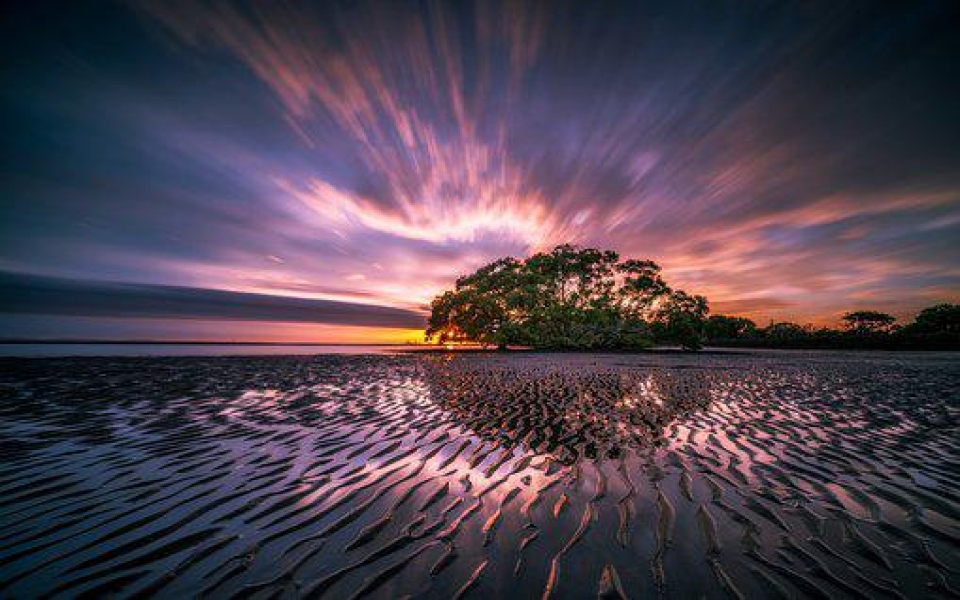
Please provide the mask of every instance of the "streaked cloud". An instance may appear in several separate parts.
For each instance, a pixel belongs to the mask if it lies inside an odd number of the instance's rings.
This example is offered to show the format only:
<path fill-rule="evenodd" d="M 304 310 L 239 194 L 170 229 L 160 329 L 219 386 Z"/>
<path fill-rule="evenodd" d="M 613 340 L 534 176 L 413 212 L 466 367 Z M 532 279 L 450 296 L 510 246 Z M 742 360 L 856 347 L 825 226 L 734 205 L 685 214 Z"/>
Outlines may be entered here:
<path fill-rule="evenodd" d="M 316 323 L 393 328 L 422 328 L 425 324 L 422 314 L 409 310 L 383 306 L 284 296 L 276 296 L 189 287 L 76 280 L 0 272 L 0 286 L 4 291 L 0 304 L 0 313 L 159 319 L 208 319 L 238 321 Z"/>
<path fill-rule="evenodd" d="M 458 276 L 502 255 L 525 255 L 561 242 L 603 246 L 661 262 L 671 282 L 709 295 L 716 310 L 767 318 L 831 322 L 847 308 L 876 307 L 905 317 L 933 301 L 960 300 L 960 158 L 956 146 L 960 117 L 950 100 L 960 94 L 950 66 L 959 60 L 946 4 L 934 2 L 892 8 L 866 3 L 761 6 L 548 2 L 405 3 L 360 1 L 323 3 L 134 2 L 126 12 L 66 5 L 56 27 L 24 7 L 21 30 L 3 43 L 20 58 L 5 75 L 4 107 L 14 123 L 2 176 L 11 200 L 4 200 L 0 269 L 50 276 L 196 288 L 387 306 L 415 313 Z M 99 43 L 128 52 L 104 52 Z"/>

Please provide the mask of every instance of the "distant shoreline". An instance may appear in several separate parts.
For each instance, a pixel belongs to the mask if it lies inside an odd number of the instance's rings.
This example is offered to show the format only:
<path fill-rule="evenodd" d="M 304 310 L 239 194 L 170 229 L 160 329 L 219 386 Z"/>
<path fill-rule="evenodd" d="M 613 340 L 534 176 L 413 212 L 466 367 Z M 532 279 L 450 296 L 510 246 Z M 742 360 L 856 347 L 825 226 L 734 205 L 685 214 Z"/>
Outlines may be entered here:
<path fill-rule="evenodd" d="M 339 347 L 360 348 L 389 348 L 404 352 L 434 354 L 460 353 L 502 355 L 507 354 L 598 354 L 650 355 L 679 354 L 688 355 L 749 354 L 755 351 L 768 351 L 773 350 L 796 351 L 874 352 L 879 353 L 902 352 L 949 352 L 953 350 L 943 348 L 891 347 L 818 347 L 759 345 L 709 345 L 699 350 L 693 351 L 669 346 L 638 349 L 601 348 L 595 349 L 535 348 L 521 347 L 501 349 L 468 345 L 449 347 L 433 344 L 395 343 L 277 342 L 222 341 L 90 340 L 75 339 L 67 340 L 38 340 L 17 339 L 13 340 L 0 340 L 0 346 L 128 346 L 245 347 L 335 348 Z"/>
<path fill-rule="evenodd" d="M 59 340 L 34 340 L 26 339 L 4 340 L 0 339 L 0 345 L 182 345 L 191 346 L 196 345 L 219 346 L 309 346 L 313 347 L 334 346 L 370 346 L 431 347 L 435 345 L 403 343 L 380 343 L 320 342 L 264 342 L 242 341 L 167 341 L 145 340 L 85 340 L 81 339 Z"/>

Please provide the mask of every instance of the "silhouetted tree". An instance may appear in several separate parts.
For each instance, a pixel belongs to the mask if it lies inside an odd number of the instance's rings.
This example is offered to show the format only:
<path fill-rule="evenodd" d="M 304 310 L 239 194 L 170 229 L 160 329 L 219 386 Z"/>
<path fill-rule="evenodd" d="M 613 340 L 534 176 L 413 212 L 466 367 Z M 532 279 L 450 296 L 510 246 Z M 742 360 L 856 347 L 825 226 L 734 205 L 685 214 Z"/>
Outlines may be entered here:
<path fill-rule="evenodd" d="M 790 322 L 780 322 L 778 323 L 772 323 L 764 329 L 763 333 L 766 338 L 778 340 L 792 340 L 801 338 L 807 335 L 807 330 L 802 326 L 798 324 Z"/>
<path fill-rule="evenodd" d="M 707 320 L 705 324 L 705 335 L 708 340 L 722 340 L 747 339 L 757 336 L 757 325 L 751 320 L 746 318 L 721 315 L 711 315 Z"/>
<path fill-rule="evenodd" d="M 670 294 L 667 300 L 659 310 L 657 316 L 657 321 L 662 327 L 662 339 L 679 344 L 683 349 L 696 350 L 702 349 L 708 304 L 705 297 L 697 295 L 690 295 L 682 291 L 677 291 Z"/>
<path fill-rule="evenodd" d="M 842 318 L 848 330 L 855 333 L 864 334 L 888 333 L 896 321 L 895 317 L 891 315 L 876 311 L 862 310 L 846 313 Z"/>
<path fill-rule="evenodd" d="M 943 303 L 924 309 L 918 314 L 913 324 L 907 327 L 911 332 L 926 334 L 947 334 L 960 335 L 960 305 Z"/>
<path fill-rule="evenodd" d="M 624 276 L 619 291 L 619 308 L 625 316 L 638 320 L 649 320 L 652 316 L 657 303 L 670 295 L 672 291 L 661 276 L 659 266 L 651 260 L 643 260 L 629 259 L 617 265 L 617 270 Z"/>
<path fill-rule="evenodd" d="M 634 348 L 650 346 L 654 341 L 654 323 L 664 339 L 677 342 L 686 348 L 699 348 L 702 342 L 707 303 L 705 298 L 671 290 L 660 274 L 660 267 L 651 261 L 634 259 L 619 262 L 619 255 L 613 251 L 562 245 L 549 252 L 539 253 L 523 261 L 507 258 L 493 262 L 458 280 L 453 290 L 445 292 L 433 300 L 426 335 L 441 342 L 470 340 L 485 345 L 526 345 L 543 348 Z"/>
<path fill-rule="evenodd" d="M 470 275 L 459 279 L 456 283 L 456 289 L 444 293 L 433 300 L 431 314 L 428 320 L 428 335 L 437 334 L 439 342 L 472 340 L 479 343 L 502 346 L 509 342 L 512 333 L 511 314 L 517 306 L 521 306 L 526 302 L 522 296 L 526 291 L 521 284 L 521 263 L 510 257 L 487 265 Z"/>
<path fill-rule="evenodd" d="M 903 328 L 898 334 L 907 346 L 914 348 L 925 348 L 947 350 L 960 350 L 960 305 L 954 304 L 939 304 L 922 310 L 917 316 L 914 322 Z"/>
<path fill-rule="evenodd" d="M 710 317 L 706 323 L 707 338 L 710 344 L 733 346 L 755 346 L 781 348 L 904 349 L 960 350 L 960 305 L 941 304 L 921 310 L 914 322 L 904 327 L 899 327 L 891 315 L 874 311 L 859 311 L 848 313 L 843 318 L 844 327 L 840 330 L 824 327 L 803 326 L 793 323 L 772 323 L 764 329 L 745 328 L 739 335 L 730 335 L 736 331 L 739 318 L 720 315 Z"/>

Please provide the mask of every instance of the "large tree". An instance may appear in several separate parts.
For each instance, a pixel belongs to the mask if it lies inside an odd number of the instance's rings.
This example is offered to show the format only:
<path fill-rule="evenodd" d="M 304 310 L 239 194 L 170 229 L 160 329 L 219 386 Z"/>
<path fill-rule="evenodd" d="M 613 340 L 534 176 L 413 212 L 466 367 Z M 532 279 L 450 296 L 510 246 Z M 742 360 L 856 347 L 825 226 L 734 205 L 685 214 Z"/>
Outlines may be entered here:
<path fill-rule="evenodd" d="M 848 330 L 854 333 L 866 334 L 888 333 L 897 320 L 894 316 L 881 312 L 869 310 L 863 310 L 846 313 L 842 318 Z"/>
<path fill-rule="evenodd" d="M 661 277 L 659 265 L 649 260 L 619 260 L 619 255 L 613 251 L 562 245 L 549 252 L 538 253 L 523 261 L 512 258 L 499 259 L 456 281 L 455 288 L 434 298 L 426 338 L 441 341 L 469 341 L 502 347 L 510 344 L 547 348 L 636 348 L 652 345 L 656 333 L 687 348 L 699 348 L 707 311 L 706 298 L 672 290 Z"/>
<path fill-rule="evenodd" d="M 670 293 L 666 302 L 661 306 L 656 315 L 657 332 L 661 333 L 657 337 L 662 340 L 675 343 L 686 349 L 697 350 L 701 348 L 705 334 L 705 325 L 708 308 L 707 300 L 704 296 L 687 294 L 681 290 Z"/>
<path fill-rule="evenodd" d="M 960 335 L 960 305 L 945 303 L 926 308 L 917 315 L 914 323 L 909 326 L 910 331 L 924 334 L 955 335 Z"/>
<path fill-rule="evenodd" d="M 705 327 L 705 333 L 708 340 L 729 340 L 750 338 L 757 336 L 757 328 L 756 323 L 747 318 L 722 315 L 712 315 L 707 320 Z"/>

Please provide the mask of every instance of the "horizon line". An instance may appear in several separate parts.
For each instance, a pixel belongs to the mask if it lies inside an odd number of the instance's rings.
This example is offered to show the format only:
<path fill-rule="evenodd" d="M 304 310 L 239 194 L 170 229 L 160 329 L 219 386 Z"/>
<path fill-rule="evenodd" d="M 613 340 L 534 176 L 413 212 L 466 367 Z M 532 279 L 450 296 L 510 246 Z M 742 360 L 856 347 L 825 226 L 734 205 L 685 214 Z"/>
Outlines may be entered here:
<path fill-rule="evenodd" d="M 79 338 L 55 339 L 38 339 L 20 338 L 4 339 L 0 338 L 0 344 L 20 345 L 35 344 L 86 344 L 109 345 L 134 345 L 138 344 L 149 345 L 233 345 L 244 346 L 262 345 L 285 346 L 435 346 L 440 344 L 421 342 L 317 342 L 265 341 L 215 341 L 193 340 L 145 340 L 131 339 L 109 340 L 97 339 L 91 340 Z"/>

